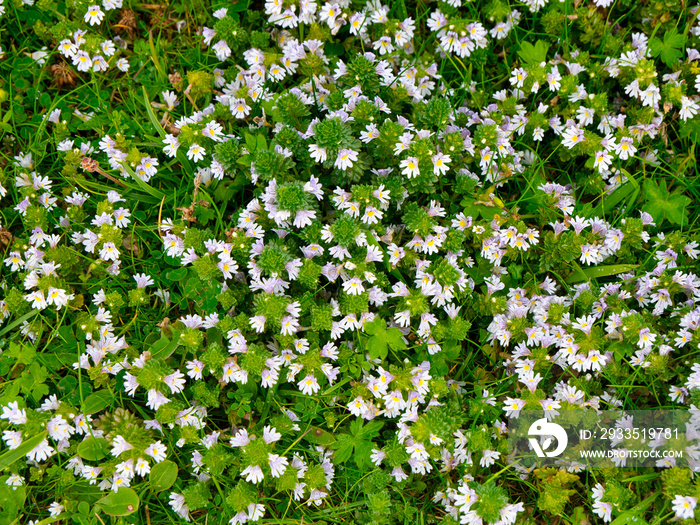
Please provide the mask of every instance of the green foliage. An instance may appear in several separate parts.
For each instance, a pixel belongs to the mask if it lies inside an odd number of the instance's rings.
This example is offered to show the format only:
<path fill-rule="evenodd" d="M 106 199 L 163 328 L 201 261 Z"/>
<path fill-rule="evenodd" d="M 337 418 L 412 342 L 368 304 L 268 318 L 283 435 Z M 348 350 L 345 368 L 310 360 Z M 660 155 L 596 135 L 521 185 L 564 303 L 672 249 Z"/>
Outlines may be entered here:
<path fill-rule="evenodd" d="M 649 49 L 652 56 L 656 57 L 660 57 L 665 64 L 670 67 L 674 65 L 683 54 L 683 48 L 687 38 L 686 35 L 678 33 L 677 29 L 673 28 L 663 32 L 663 41 L 658 37 L 654 37 L 649 40 Z"/>
<path fill-rule="evenodd" d="M 665 218 L 674 224 L 683 225 L 687 223 L 687 208 L 691 201 L 688 197 L 677 191 L 672 194 L 669 193 L 666 183 L 663 179 L 657 183 L 651 179 L 647 179 L 644 184 L 644 193 L 646 202 L 643 208 L 646 212 L 650 213 L 657 223 L 662 223 Z"/>
<path fill-rule="evenodd" d="M 365 324 L 365 331 L 370 336 L 367 341 L 366 346 L 368 352 L 371 358 L 385 359 L 390 348 L 393 350 L 401 350 L 407 348 L 401 333 L 397 328 L 386 328 L 386 323 L 384 319 L 377 318 L 371 323 Z"/>
<path fill-rule="evenodd" d="M 350 432 L 337 435 L 337 442 L 330 446 L 335 450 L 334 457 L 339 464 L 343 464 L 352 458 L 356 466 L 362 469 L 370 464 L 370 458 L 372 449 L 374 448 L 371 440 L 377 438 L 384 423 L 376 421 L 371 421 L 364 425 L 361 419 L 355 419 L 350 425 Z"/>

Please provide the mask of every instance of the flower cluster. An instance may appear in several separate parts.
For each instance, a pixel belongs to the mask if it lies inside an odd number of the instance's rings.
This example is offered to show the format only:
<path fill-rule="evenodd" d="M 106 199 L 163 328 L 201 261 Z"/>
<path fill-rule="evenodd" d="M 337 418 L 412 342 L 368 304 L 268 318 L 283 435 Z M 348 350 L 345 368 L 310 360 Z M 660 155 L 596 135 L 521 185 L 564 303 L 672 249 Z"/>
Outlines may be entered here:
<path fill-rule="evenodd" d="M 205 516 L 233 525 L 264 520 L 322 521 L 330 517 L 380 524 L 414 520 L 417 513 L 444 524 L 503 525 L 568 515 L 607 522 L 646 512 L 693 520 L 700 493 L 692 477 L 700 466 L 693 436 L 699 434 L 700 366 L 693 354 L 700 341 L 700 240 L 694 220 L 693 146 L 700 134 L 700 27 L 692 9 L 602 1 L 573 6 L 539 0 L 479 3 L 451 0 L 435 3 L 266 0 L 260 10 L 239 11 L 244 2 L 174 21 L 182 6 L 129 8 L 116 0 L 55 5 L 39 0 L 13 3 L 12 28 L 36 19 L 26 46 L 0 35 L 22 74 L 0 87 L 2 148 L 9 153 L 0 173 L 2 275 L 0 279 L 0 374 L 7 379 L 0 390 L 2 441 L 17 459 L 2 480 L 15 499 L 30 493 L 36 504 L 26 512 L 28 522 L 113 513 L 149 522 L 154 507 L 176 519 L 201 523 Z M 640 477 L 634 492 L 624 458 L 611 459 L 592 490 L 579 475 L 585 465 L 564 460 L 541 470 L 512 461 L 509 424 L 531 410 L 551 422 L 563 413 L 667 407 L 690 414 L 688 441 L 676 442 L 686 461 L 658 460 L 659 478 Z M 144 87 L 138 91 L 117 85 L 124 73 Z M 51 73 L 50 86 L 32 72 L 36 62 Z M 656 502 L 641 499 L 653 490 L 662 495 Z M 79 92 L 52 97 L 67 85 Z M 132 507 L 114 511 L 115 498 Z M 618 429 L 632 421 L 621 415 Z"/>

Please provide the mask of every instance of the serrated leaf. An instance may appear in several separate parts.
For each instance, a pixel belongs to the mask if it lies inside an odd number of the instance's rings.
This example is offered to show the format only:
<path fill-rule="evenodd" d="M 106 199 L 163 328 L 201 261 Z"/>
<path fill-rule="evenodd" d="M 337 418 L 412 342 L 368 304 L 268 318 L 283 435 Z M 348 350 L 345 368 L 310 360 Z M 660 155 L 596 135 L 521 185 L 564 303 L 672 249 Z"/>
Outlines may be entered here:
<path fill-rule="evenodd" d="M 363 426 L 363 419 L 357 418 L 350 424 L 350 434 L 344 433 L 339 435 L 336 442 L 329 447 L 335 449 L 334 457 L 339 463 L 343 463 L 352 457 L 356 465 L 361 469 L 370 464 L 371 452 L 374 446 L 371 440 L 378 436 L 383 423 L 378 421 L 371 421 Z"/>
<path fill-rule="evenodd" d="M 686 36 L 678 33 L 677 29 L 673 28 L 664 34 L 663 41 L 657 37 L 650 39 L 649 44 L 649 49 L 652 56 L 656 57 L 660 57 L 663 62 L 668 66 L 673 66 L 683 55 L 683 47 L 686 41 Z"/>
<path fill-rule="evenodd" d="M 687 206 L 692 202 L 690 198 L 679 193 L 669 194 L 665 180 L 661 179 L 659 184 L 650 179 L 646 179 L 644 186 L 644 193 L 647 201 L 643 208 L 643 210 L 651 214 L 658 226 L 666 218 L 671 222 L 678 225 L 687 224 Z"/>
<path fill-rule="evenodd" d="M 690 138 L 694 142 L 700 142 L 700 120 L 695 119 L 691 119 L 685 121 L 680 124 L 679 130 L 681 138 Z"/>
<path fill-rule="evenodd" d="M 347 434 L 341 434 L 331 448 L 335 449 L 334 458 L 337 462 L 339 464 L 345 463 L 352 455 L 353 450 L 354 446 L 354 440 L 352 436 Z"/>
<path fill-rule="evenodd" d="M 523 62 L 528 65 L 538 65 L 542 62 L 546 62 L 546 57 L 549 46 L 543 40 L 538 40 L 534 45 L 527 41 L 522 42 L 521 46 L 518 52 L 518 55 Z"/>
<path fill-rule="evenodd" d="M 405 349 L 406 345 L 403 339 L 401 331 L 396 328 L 386 328 L 386 322 L 380 318 L 376 318 L 370 323 L 364 323 L 365 332 L 370 336 L 367 342 L 366 347 L 369 354 L 372 359 L 385 359 L 388 354 L 388 349 L 398 350 Z"/>
<path fill-rule="evenodd" d="M 386 323 L 384 319 L 380 317 L 376 317 L 372 322 L 368 322 L 364 323 L 364 329 L 367 334 L 371 335 L 375 335 L 379 331 L 386 330 Z"/>

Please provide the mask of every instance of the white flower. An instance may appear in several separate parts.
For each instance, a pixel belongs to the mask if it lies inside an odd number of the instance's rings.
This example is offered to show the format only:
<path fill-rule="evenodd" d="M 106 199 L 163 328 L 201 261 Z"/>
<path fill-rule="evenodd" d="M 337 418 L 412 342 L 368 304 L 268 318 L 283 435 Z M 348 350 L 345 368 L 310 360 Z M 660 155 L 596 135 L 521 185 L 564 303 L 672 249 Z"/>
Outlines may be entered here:
<path fill-rule="evenodd" d="M 63 511 L 64 510 L 64 506 L 55 501 L 53 502 L 52 502 L 48 508 L 49 513 L 51 517 L 55 518 L 59 516 Z"/>
<path fill-rule="evenodd" d="M 593 512 L 604 520 L 604 522 L 610 522 L 611 520 L 612 508 L 612 504 L 606 502 L 596 501 L 593 505 Z"/>
<path fill-rule="evenodd" d="M 623 137 L 617 145 L 616 143 L 615 151 L 621 160 L 625 160 L 632 156 L 636 153 L 637 149 L 633 144 L 633 139 L 629 137 Z"/>
<path fill-rule="evenodd" d="M 297 386 L 305 395 L 312 395 L 319 391 L 320 386 L 317 380 L 313 374 L 310 374 L 300 381 Z"/>
<path fill-rule="evenodd" d="M 254 522 L 255 522 L 262 518 L 265 512 L 265 508 L 264 505 L 251 503 L 249 504 L 247 509 L 248 511 L 248 520 Z"/>
<path fill-rule="evenodd" d="M 206 152 L 204 148 L 195 143 L 193 143 L 190 147 L 187 153 L 187 158 L 196 162 L 197 162 L 203 159 Z"/>
<path fill-rule="evenodd" d="M 268 453 L 269 466 L 271 471 L 272 478 L 276 478 L 282 475 L 286 470 L 288 464 L 288 460 L 284 456 Z"/>
<path fill-rule="evenodd" d="M 214 43 L 213 49 L 217 57 L 220 61 L 224 61 L 231 56 L 231 49 L 224 40 L 221 40 L 215 44 Z"/>
<path fill-rule="evenodd" d="M 236 435 L 231 438 L 229 442 L 231 446 L 238 447 L 243 447 L 250 443 L 250 439 L 246 429 L 240 429 L 236 434 Z"/>
<path fill-rule="evenodd" d="M 299 328 L 299 324 L 296 318 L 289 316 L 284 316 L 281 321 L 281 331 L 282 335 L 291 335 L 297 332 Z"/>
<path fill-rule="evenodd" d="M 145 453 L 154 458 L 154 460 L 158 463 L 166 459 L 166 455 L 167 449 L 166 445 L 162 444 L 161 441 L 156 441 L 158 442 L 152 444 L 144 450 Z"/>
<path fill-rule="evenodd" d="M 247 104 L 244 99 L 240 98 L 230 100 L 230 109 L 232 113 L 235 118 L 242 119 L 249 114 L 251 108 Z"/>
<path fill-rule="evenodd" d="M 595 155 L 594 168 L 598 168 L 599 172 L 603 173 L 607 172 L 610 165 L 612 161 L 612 156 L 606 151 L 602 150 L 596 152 Z"/>
<path fill-rule="evenodd" d="M 23 440 L 22 431 L 16 431 L 4 430 L 2 438 L 3 440 L 10 450 L 12 450 L 20 446 Z"/>
<path fill-rule="evenodd" d="M 172 394 L 178 393 L 184 391 L 184 386 L 186 382 L 184 379 L 185 375 L 177 369 L 174 373 L 164 377 L 163 380 L 170 389 Z"/>
<path fill-rule="evenodd" d="M 506 412 L 506 416 L 509 417 L 518 418 L 522 409 L 525 405 L 527 401 L 520 399 L 514 399 L 507 397 L 504 403 L 504 411 Z"/>
<path fill-rule="evenodd" d="M 320 147 L 316 144 L 310 144 L 308 148 L 312 158 L 317 162 L 325 162 L 327 159 L 327 152 L 325 148 Z"/>
<path fill-rule="evenodd" d="M 138 458 L 135 465 L 134 469 L 137 474 L 142 477 L 146 476 L 150 471 L 150 465 L 146 460 L 142 458 Z"/>
<path fill-rule="evenodd" d="M 676 512 L 676 517 L 682 520 L 694 518 L 694 511 L 697 505 L 697 499 L 691 496 L 684 496 L 676 495 L 672 502 L 673 503 L 672 510 Z"/>
<path fill-rule="evenodd" d="M 241 472 L 241 476 L 245 476 L 245 482 L 251 482 L 256 484 L 263 480 L 264 476 L 263 472 L 260 466 L 254 465 L 256 466 L 250 465 Z"/>
<path fill-rule="evenodd" d="M 680 115 L 681 119 L 685 121 L 689 118 L 693 118 L 697 114 L 700 107 L 697 103 L 685 96 L 681 97 L 681 106 Z"/>
<path fill-rule="evenodd" d="M 413 178 L 419 175 L 420 173 L 418 165 L 418 159 L 415 157 L 409 157 L 400 162 L 400 166 L 402 169 L 402 174 L 409 178 Z"/>
<path fill-rule="evenodd" d="M 127 59 L 123 58 L 122 58 L 117 61 L 116 65 L 118 69 L 122 72 L 128 72 L 130 65 Z"/>
<path fill-rule="evenodd" d="M 105 242 L 103 246 L 100 251 L 100 258 L 105 261 L 116 261 L 119 257 L 120 253 L 113 242 Z"/>
<path fill-rule="evenodd" d="M 569 126 L 563 134 L 564 139 L 561 144 L 570 149 L 574 147 L 577 144 L 585 140 L 583 131 L 575 126 Z"/>
<path fill-rule="evenodd" d="M 174 493 L 170 493 L 170 505 L 174 511 L 180 515 L 184 519 L 189 522 L 190 521 L 189 510 L 188 506 L 185 503 L 185 498 L 182 494 Z"/>
<path fill-rule="evenodd" d="M 360 220 L 364 223 L 370 225 L 378 223 L 383 216 L 383 212 L 379 210 L 373 206 L 367 206 L 364 214 Z"/>
<path fill-rule="evenodd" d="M 358 152 L 350 149 L 341 149 L 338 153 L 334 166 L 343 171 L 349 169 L 347 168 L 352 168 L 353 164 L 358 158 Z"/>
<path fill-rule="evenodd" d="M 343 287 L 344 291 L 350 295 L 359 295 L 365 291 L 365 289 L 362 283 L 361 279 L 357 278 L 358 277 L 353 277 L 353 278 L 343 283 Z"/>
<path fill-rule="evenodd" d="M 34 309 L 41 310 L 45 308 L 48 304 L 45 297 L 43 292 L 41 290 L 37 290 L 29 294 L 25 295 L 25 300 L 32 303 L 32 308 Z"/>
<path fill-rule="evenodd" d="M 263 430 L 263 440 L 268 444 L 274 443 L 282 438 L 281 433 L 278 432 L 275 427 L 265 426 Z"/>
<path fill-rule="evenodd" d="M 59 441 L 63 439 L 67 439 L 75 432 L 75 428 L 67 423 L 61 414 L 49 420 L 46 425 L 49 436 L 55 441 Z"/>
<path fill-rule="evenodd" d="M 28 453 L 26 455 L 27 458 L 32 461 L 36 461 L 38 463 L 44 461 L 54 454 L 55 450 L 49 446 L 47 439 L 44 439 L 43 441 Z"/>
<path fill-rule="evenodd" d="M 6 481 L 6 485 L 13 487 L 18 487 L 23 485 L 24 483 L 24 479 L 16 473 L 12 473 L 8 478 Z"/>
<path fill-rule="evenodd" d="M 105 15 L 105 13 L 101 10 L 99 6 L 95 5 L 91 5 L 88 9 L 84 16 L 84 21 L 92 26 L 93 25 L 97 24 L 99 25 L 102 21 Z"/>
<path fill-rule="evenodd" d="M 447 155 L 439 153 L 432 157 L 433 166 L 434 166 L 433 170 L 435 175 L 441 176 L 445 174 L 449 168 L 447 164 L 451 162 L 451 158 Z"/>
<path fill-rule="evenodd" d="M 487 449 L 482 451 L 482 457 L 480 461 L 480 466 L 485 467 L 490 466 L 494 464 L 496 459 L 500 458 L 500 452 Z"/>
<path fill-rule="evenodd" d="M 126 441 L 121 435 L 117 435 L 112 442 L 112 448 L 111 452 L 114 457 L 118 457 L 122 453 L 127 450 L 133 449 L 133 446 Z"/>

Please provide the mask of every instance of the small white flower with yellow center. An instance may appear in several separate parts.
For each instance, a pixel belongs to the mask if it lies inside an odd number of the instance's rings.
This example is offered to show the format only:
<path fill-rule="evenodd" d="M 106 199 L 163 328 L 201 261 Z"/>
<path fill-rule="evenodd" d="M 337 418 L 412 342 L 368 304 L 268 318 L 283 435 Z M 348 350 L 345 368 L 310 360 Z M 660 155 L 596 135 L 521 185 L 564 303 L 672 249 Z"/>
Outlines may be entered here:
<path fill-rule="evenodd" d="M 88 7 L 88 9 L 84 16 L 84 21 L 92 26 L 96 24 L 99 25 L 102 21 L 105 15 L 105 14 L 98 5 L 93 5 Z"/>

